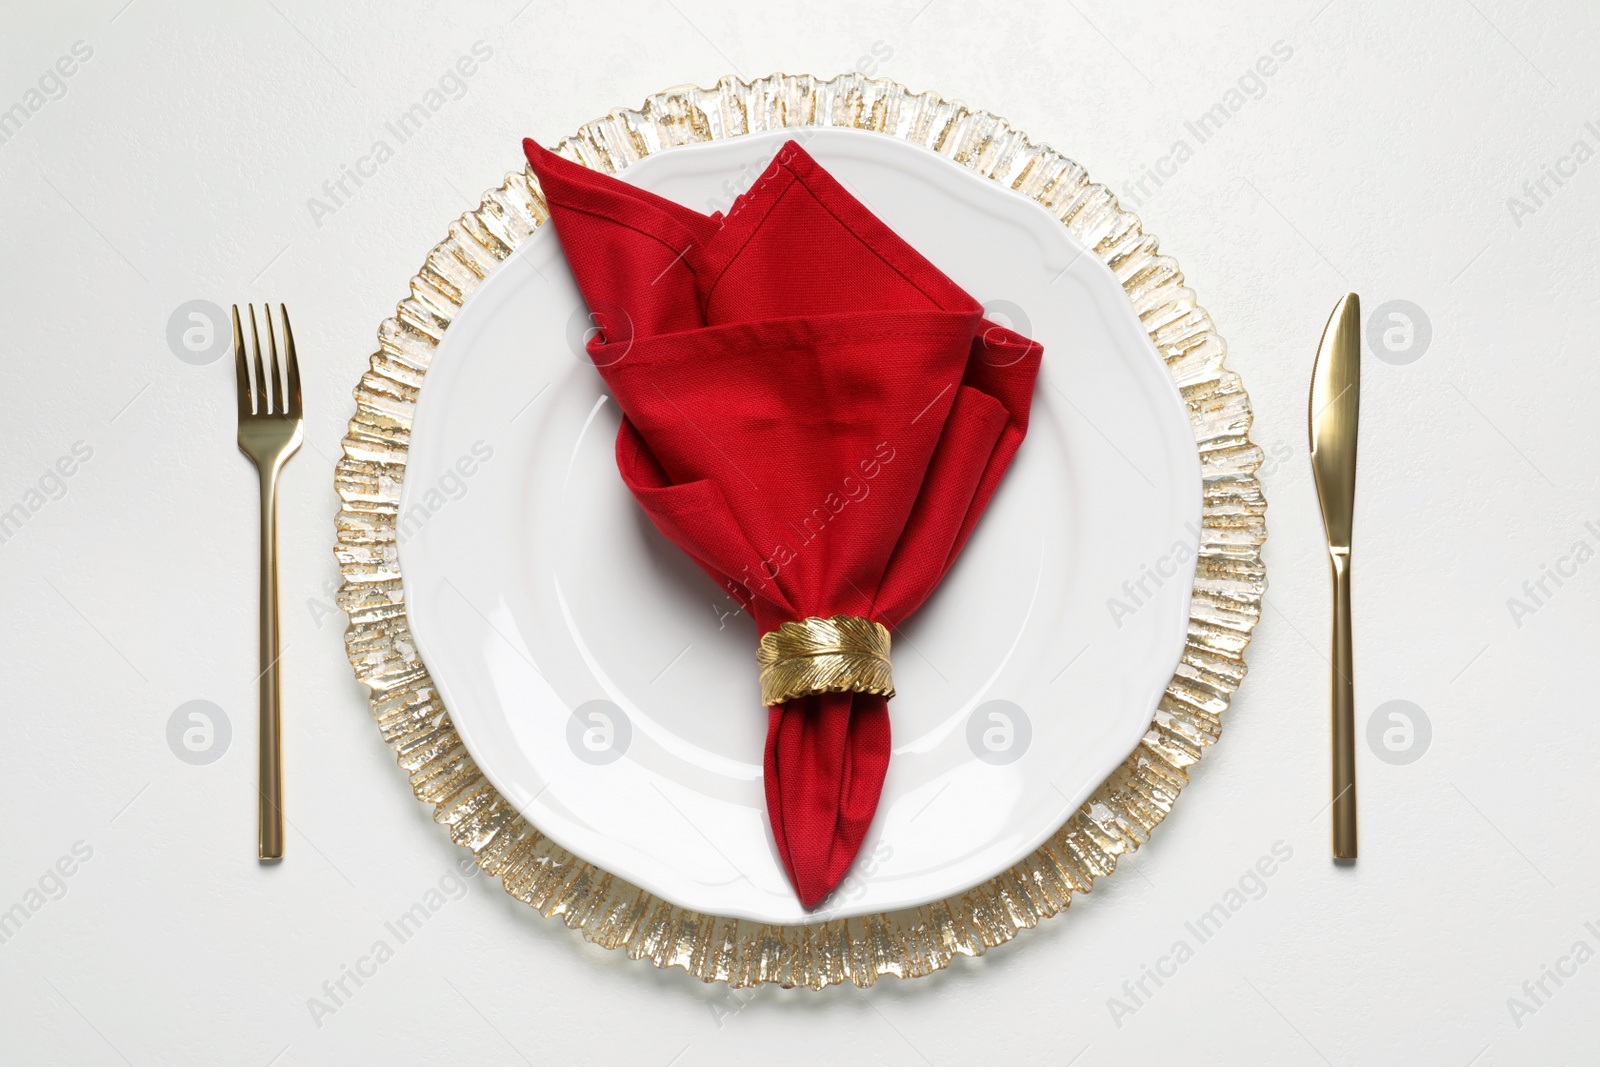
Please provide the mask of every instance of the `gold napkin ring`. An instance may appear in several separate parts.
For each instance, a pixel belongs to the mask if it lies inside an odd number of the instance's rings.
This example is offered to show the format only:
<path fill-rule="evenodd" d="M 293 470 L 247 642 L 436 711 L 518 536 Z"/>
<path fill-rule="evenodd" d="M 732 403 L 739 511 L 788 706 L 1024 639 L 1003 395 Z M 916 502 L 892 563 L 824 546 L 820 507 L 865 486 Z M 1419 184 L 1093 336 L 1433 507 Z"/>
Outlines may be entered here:
<path fill-rule="evenodd" d="M 804 695 L 835 692 L 858 692 L 894 697 L 890 658 L 890 631 L 880 623 L 861 617 L 837 614 L 830 618 L 812 617 L 784 623 L 761 638 L 758 653 L 763 704 L 770 707 Z"/>

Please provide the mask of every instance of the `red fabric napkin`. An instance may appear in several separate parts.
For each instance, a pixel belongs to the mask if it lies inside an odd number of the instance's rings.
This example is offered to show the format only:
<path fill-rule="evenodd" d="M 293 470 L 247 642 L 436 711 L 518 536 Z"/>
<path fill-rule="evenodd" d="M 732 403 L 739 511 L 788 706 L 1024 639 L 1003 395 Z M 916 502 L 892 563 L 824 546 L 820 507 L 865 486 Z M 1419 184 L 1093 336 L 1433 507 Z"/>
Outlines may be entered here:
<path fill-rule="evenodd" d="M 857 615 L 893 628 L 910 616 L 937 586 L 966 541 L 1023 439 L 1042 350 L 1038 344 L 984 319 L 982 307 L 870 212 L 793 141 L 784 145 L 755 185 L 723 214 L 707 216 L 555 155 L 529 139 L 523 145 L 575 277 L 599 329 L 587 350 L 624 413 L 615 451 L 622 478 L 657 527 L 738 600 L 763 634 L 805 616 Z M 815 908 L 847 872 L 873 819 L 890 754 L 890 720 L 884 696 L 845 693 L 805 696 L 770 708 L 763 778 L 772 833 L 802 905 Z"/>

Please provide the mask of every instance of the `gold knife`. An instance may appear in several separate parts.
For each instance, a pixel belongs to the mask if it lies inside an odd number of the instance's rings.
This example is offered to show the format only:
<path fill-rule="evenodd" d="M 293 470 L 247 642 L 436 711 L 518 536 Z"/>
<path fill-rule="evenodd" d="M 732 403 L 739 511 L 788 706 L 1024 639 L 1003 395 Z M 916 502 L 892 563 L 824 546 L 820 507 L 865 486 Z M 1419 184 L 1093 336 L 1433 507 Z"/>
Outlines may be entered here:
<path fill-rule="evenodd" d="M 1357 812 L 1350 583 L 1351 537 L 1356 477 L 1360 384 L 1360 306 L 1358 294 L 1348 293 L 1335 307 L 1324 330 L 1313 371 L 1309 416 L 1311 460 L 1328 544 L 1333 583 L 1331 710 L 1332 734 L 1332 851 L 1335 859 L 1357 858 Z"/>

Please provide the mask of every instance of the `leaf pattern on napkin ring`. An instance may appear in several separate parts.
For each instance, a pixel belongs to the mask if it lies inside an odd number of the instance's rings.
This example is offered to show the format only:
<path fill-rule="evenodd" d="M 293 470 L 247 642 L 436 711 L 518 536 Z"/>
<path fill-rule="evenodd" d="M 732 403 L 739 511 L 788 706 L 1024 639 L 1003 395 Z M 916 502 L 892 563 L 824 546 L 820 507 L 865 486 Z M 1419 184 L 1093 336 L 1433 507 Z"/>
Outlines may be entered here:
<path fill-rule="evenodd" d="M 813 617 L 788 622 L 762 636 L 757 653 L 763 704 L 770 707 L 805 695 L 836 692 L 858 692 L 894 697 L 890 657 L 890 632 L 884 625 L 866 618 L 840 614 L 829 618 Z"/>

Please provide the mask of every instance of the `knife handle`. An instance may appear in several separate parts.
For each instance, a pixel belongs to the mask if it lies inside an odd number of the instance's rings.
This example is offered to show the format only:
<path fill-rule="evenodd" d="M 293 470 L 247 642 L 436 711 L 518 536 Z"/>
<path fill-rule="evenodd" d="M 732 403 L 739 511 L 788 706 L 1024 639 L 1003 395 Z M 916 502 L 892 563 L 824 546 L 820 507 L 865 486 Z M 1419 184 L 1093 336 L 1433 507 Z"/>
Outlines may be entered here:
<path fill-rule="evenodd" d="M 1331 696 L 1332 756 L 1332 851 L 1334 859 L 1355 859 L 1357 855 L 1357 809 L 1350 567 L 1348 551 L 1332 553 L 1333 602 Z"/>

